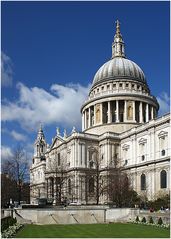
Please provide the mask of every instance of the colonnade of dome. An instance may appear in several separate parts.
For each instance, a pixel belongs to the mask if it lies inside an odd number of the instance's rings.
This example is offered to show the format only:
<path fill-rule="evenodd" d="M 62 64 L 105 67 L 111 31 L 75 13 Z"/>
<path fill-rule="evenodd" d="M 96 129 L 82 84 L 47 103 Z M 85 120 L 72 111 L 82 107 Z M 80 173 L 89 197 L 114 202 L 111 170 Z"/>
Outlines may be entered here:
<path fill-rule="evenodd" d="M 111 100 L 109 101 L 102 102 L 91 106 L 85 109 L 82 114 L 82 129 L 85 130 L 91 127 L 103 124 L 120 123 L 144 123 L 156 117 L 156 111 L 155 107 L 147 103 L 141 101 L 127 100 Z"/>

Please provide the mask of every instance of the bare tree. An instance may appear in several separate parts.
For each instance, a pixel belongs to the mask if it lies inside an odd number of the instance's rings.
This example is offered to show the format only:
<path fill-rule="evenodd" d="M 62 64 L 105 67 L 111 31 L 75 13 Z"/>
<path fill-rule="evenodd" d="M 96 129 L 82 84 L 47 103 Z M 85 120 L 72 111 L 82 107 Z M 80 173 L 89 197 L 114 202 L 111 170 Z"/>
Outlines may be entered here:
<path fill-rule="evenodd" d="M 95 197 L 96 202 L 97 206 L 99 204 L 100 196 L 106 191 L 107 187 L 105 182 L 105 178 L 106 178 L 103 173 L 105 170 L 106 169 L 102 168 L 102 159 L 100 155 L 98 147 L 92 146 L 89 149 L 90 158 L 89 163 L 89 169 L 86 173 L 86 180 L 85 178 L 86 184 L 86 188 L 85 192 L 86 196 L 86 202 L 88 202 L 90 197 Z"/>
<path fill-rule="evenodd" d="M 109 168 L 108 181 L 108 192 L 110 201 L 116 205 L 116 207 L 131 206 L 136 202 L 137 198 L 137 194 L 132 188 L 130 180 L 128 176 L 124 170 L 124 168 L 119 165 L 119 161 L 115 154 L 113 161 L 113 163 L 112 167 Z"/>
<path fill-rule="evenodd" d="M 47 171 L 46 170 L 46 175 L 48 175 L 50 171 L 50 177 L 53 183 L 51 185 L 53 193 L 52 194 L 53 199 L 55 199 L 55 203 L 56 205 L 60 205 L 61 203 L 65 198 L 64 193 L 65 195 L 66 188 L 67 170 L 67 165 L 65 159 L 66 158 L 61 157 L 61 155 L 59 152 L 56 156 L 55 154 L 55 158 L 49 162 Z"/>
<path fill-rule="evenodd" d="M 4 162 L 2 166 L 2 173 L 6 174 L 11 181 L 12 182 L 14 183 L 16 191 L 17 197 L 18 202 L 20 203 L 22 197 L 22 193 L 25 183 L 27 182 L 28 185 L 29 175 L 29 163 L 26 152 L 24 151 L 23 147 L 19 146 L 13 150 L 13 156 Z M 27 193 L 28 195 L 28 192 Z"/>

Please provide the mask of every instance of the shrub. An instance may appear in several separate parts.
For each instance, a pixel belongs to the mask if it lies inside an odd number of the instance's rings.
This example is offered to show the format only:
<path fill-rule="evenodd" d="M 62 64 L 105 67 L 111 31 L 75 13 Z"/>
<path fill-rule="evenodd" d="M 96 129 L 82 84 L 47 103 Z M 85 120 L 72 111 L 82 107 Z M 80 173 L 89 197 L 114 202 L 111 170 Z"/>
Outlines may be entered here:
<path fill-rule="evenodd" d="M 17 221 L 15 217 L 15 219 L 9 216 L 9 217 L 2 218 L 1 221 L 1 230 L 2 232 L 8 228 L 10 228 L 8 227 L 14 225 Z"/>
<path fill-rule="evenodd" d="M 143 224 L 144 223 L 146 223 L 146 218 L 144 216 L 142 219 Z"/>
<path fill-rule="evenodd" d="M 9 226 L 6 230 L 2 232 L 2 238 L 10 238 L 16 234 L 16 232 L 24 225 L 17 223 L 16 222 L 13 226 Z"/>
<path fill-rule="evenodd" d="M 137 222 L 139 222 L 140 221 L 138 215 L 135 220 Z"/>
<path fill-rule="evenodd" d="M 152 217 L 149 218 L 149 223 L 152 223 L 153 225 L 154 222 Z"/>
<path fill-rule="evenodd" d="M 160 225 L 164 224 L 163 223 L 161 216 L 158 220 L 158 224 Z"/>

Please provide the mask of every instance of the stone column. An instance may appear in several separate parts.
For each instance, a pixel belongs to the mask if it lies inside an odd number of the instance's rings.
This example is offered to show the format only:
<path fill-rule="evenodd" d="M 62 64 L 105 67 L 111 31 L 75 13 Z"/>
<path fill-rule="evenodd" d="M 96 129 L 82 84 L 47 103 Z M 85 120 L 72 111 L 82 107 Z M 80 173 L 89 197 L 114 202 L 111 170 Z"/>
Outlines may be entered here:
<path fill-rule="evenodd" d="M 139 114 L 140 112 L 139 118 L 141 124 L 143 121 L 142 108 L 142 102 L 140 102 L 139 109 Z"/>
<path fill-rule="evenodd" d="M 110 101 L 108 101 L 108 123 L 111 123 L 111 112 Z"/>
<path fill-rule="evenodd" d="M 84 131 L 84 113 L 82 113 L 82 131 Z"/>
<path fill-rule="evenodd" d="M 82 144 L 82 164 L 84 168 L 85 166 L 85 146 L 86 145 Z"/>
<path fill-rule="evenodd" d="M 127 101 L 125 99 L 124 104 L 124 122 L 128 121 L 127 120 Z"/>
<path fill-rule="evenodd" d="M 152 105 L 151 110 L 151 119 L 154 119 L 154 109 Z"/>
<path fill-rule="evenodd" d="M 119 102 L 120 101 L 116 100 L 116 122 L 119 122 Z"/>
<path fill-rule="evenodd" d="M 88 110 L 89 112 L 88 125 L 88 127 L 91 127 L 91 111 L 90 106 Z"/>
<path fill-rule="evenodd" d="M 136 122 L 135 117 L 136 114 L 135 109 L 135 101 L 133 101 L 133 122 Z"/>
<path fill-rule="evenodd" d="M 149 120 L 149 106 L 147 102 L 146 107 L 146 122 L 150 121 Z"/>
<path fill-rule="evenodd" d="M 84 116 L 84 120 L 85 124 L 84 125 L 85 129 L 87 129 L 87 111 L 85 109 Z"/>
<path fill-rule="evenodd" d="M 53 188 L 54 192 L 54 199 L 55 199 L 53 203 L 54 204 L 56 204 L 57 200 L 57 191 L 56 178 L 54 178 L 54 190 Z"/>
<path fill-rule="evenodd" d="M 48 178 L 46 179 L 47 185 L 47 199 L 48 197 L 48 186 L 49 188 L 48 183 Z"/>
<path fill-rule="evenodd" d="M 103 103 L 101 103 L 100 107 L 101 105 L 100 116 L 101 124 L 103 124 Z"/>
<path fill-rule="evenodd" d="M 96 106 L 94 104 L 94 127 L 96 124 Z"/>

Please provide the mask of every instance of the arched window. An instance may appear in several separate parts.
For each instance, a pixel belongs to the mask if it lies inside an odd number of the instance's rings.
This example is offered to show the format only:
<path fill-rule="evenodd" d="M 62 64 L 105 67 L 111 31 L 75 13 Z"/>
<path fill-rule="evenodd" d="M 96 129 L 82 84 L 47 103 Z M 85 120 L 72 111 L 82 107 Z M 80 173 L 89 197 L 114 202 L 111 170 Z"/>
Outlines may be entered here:
<path fill-rule="evenodd" d="M 160 187 L 163 188 L 167 188 L 167 174 L 165 170 L 162 170 L 160 174 Z"/>
<path fill-rule="evenodd" d="M 71 179 L 68 179 L 68 193 L 71 194 Z"/>
<path fill-rule="evenodd" d="M 94 178 L 90 178 L 89 181 L 89 193 L 94 193 Z"/>
<path fill-rule="evenodd" d="M 141 190 L 146 190 L 146 178 L 145 174 L 142 174 L 141 177 Z"/>

